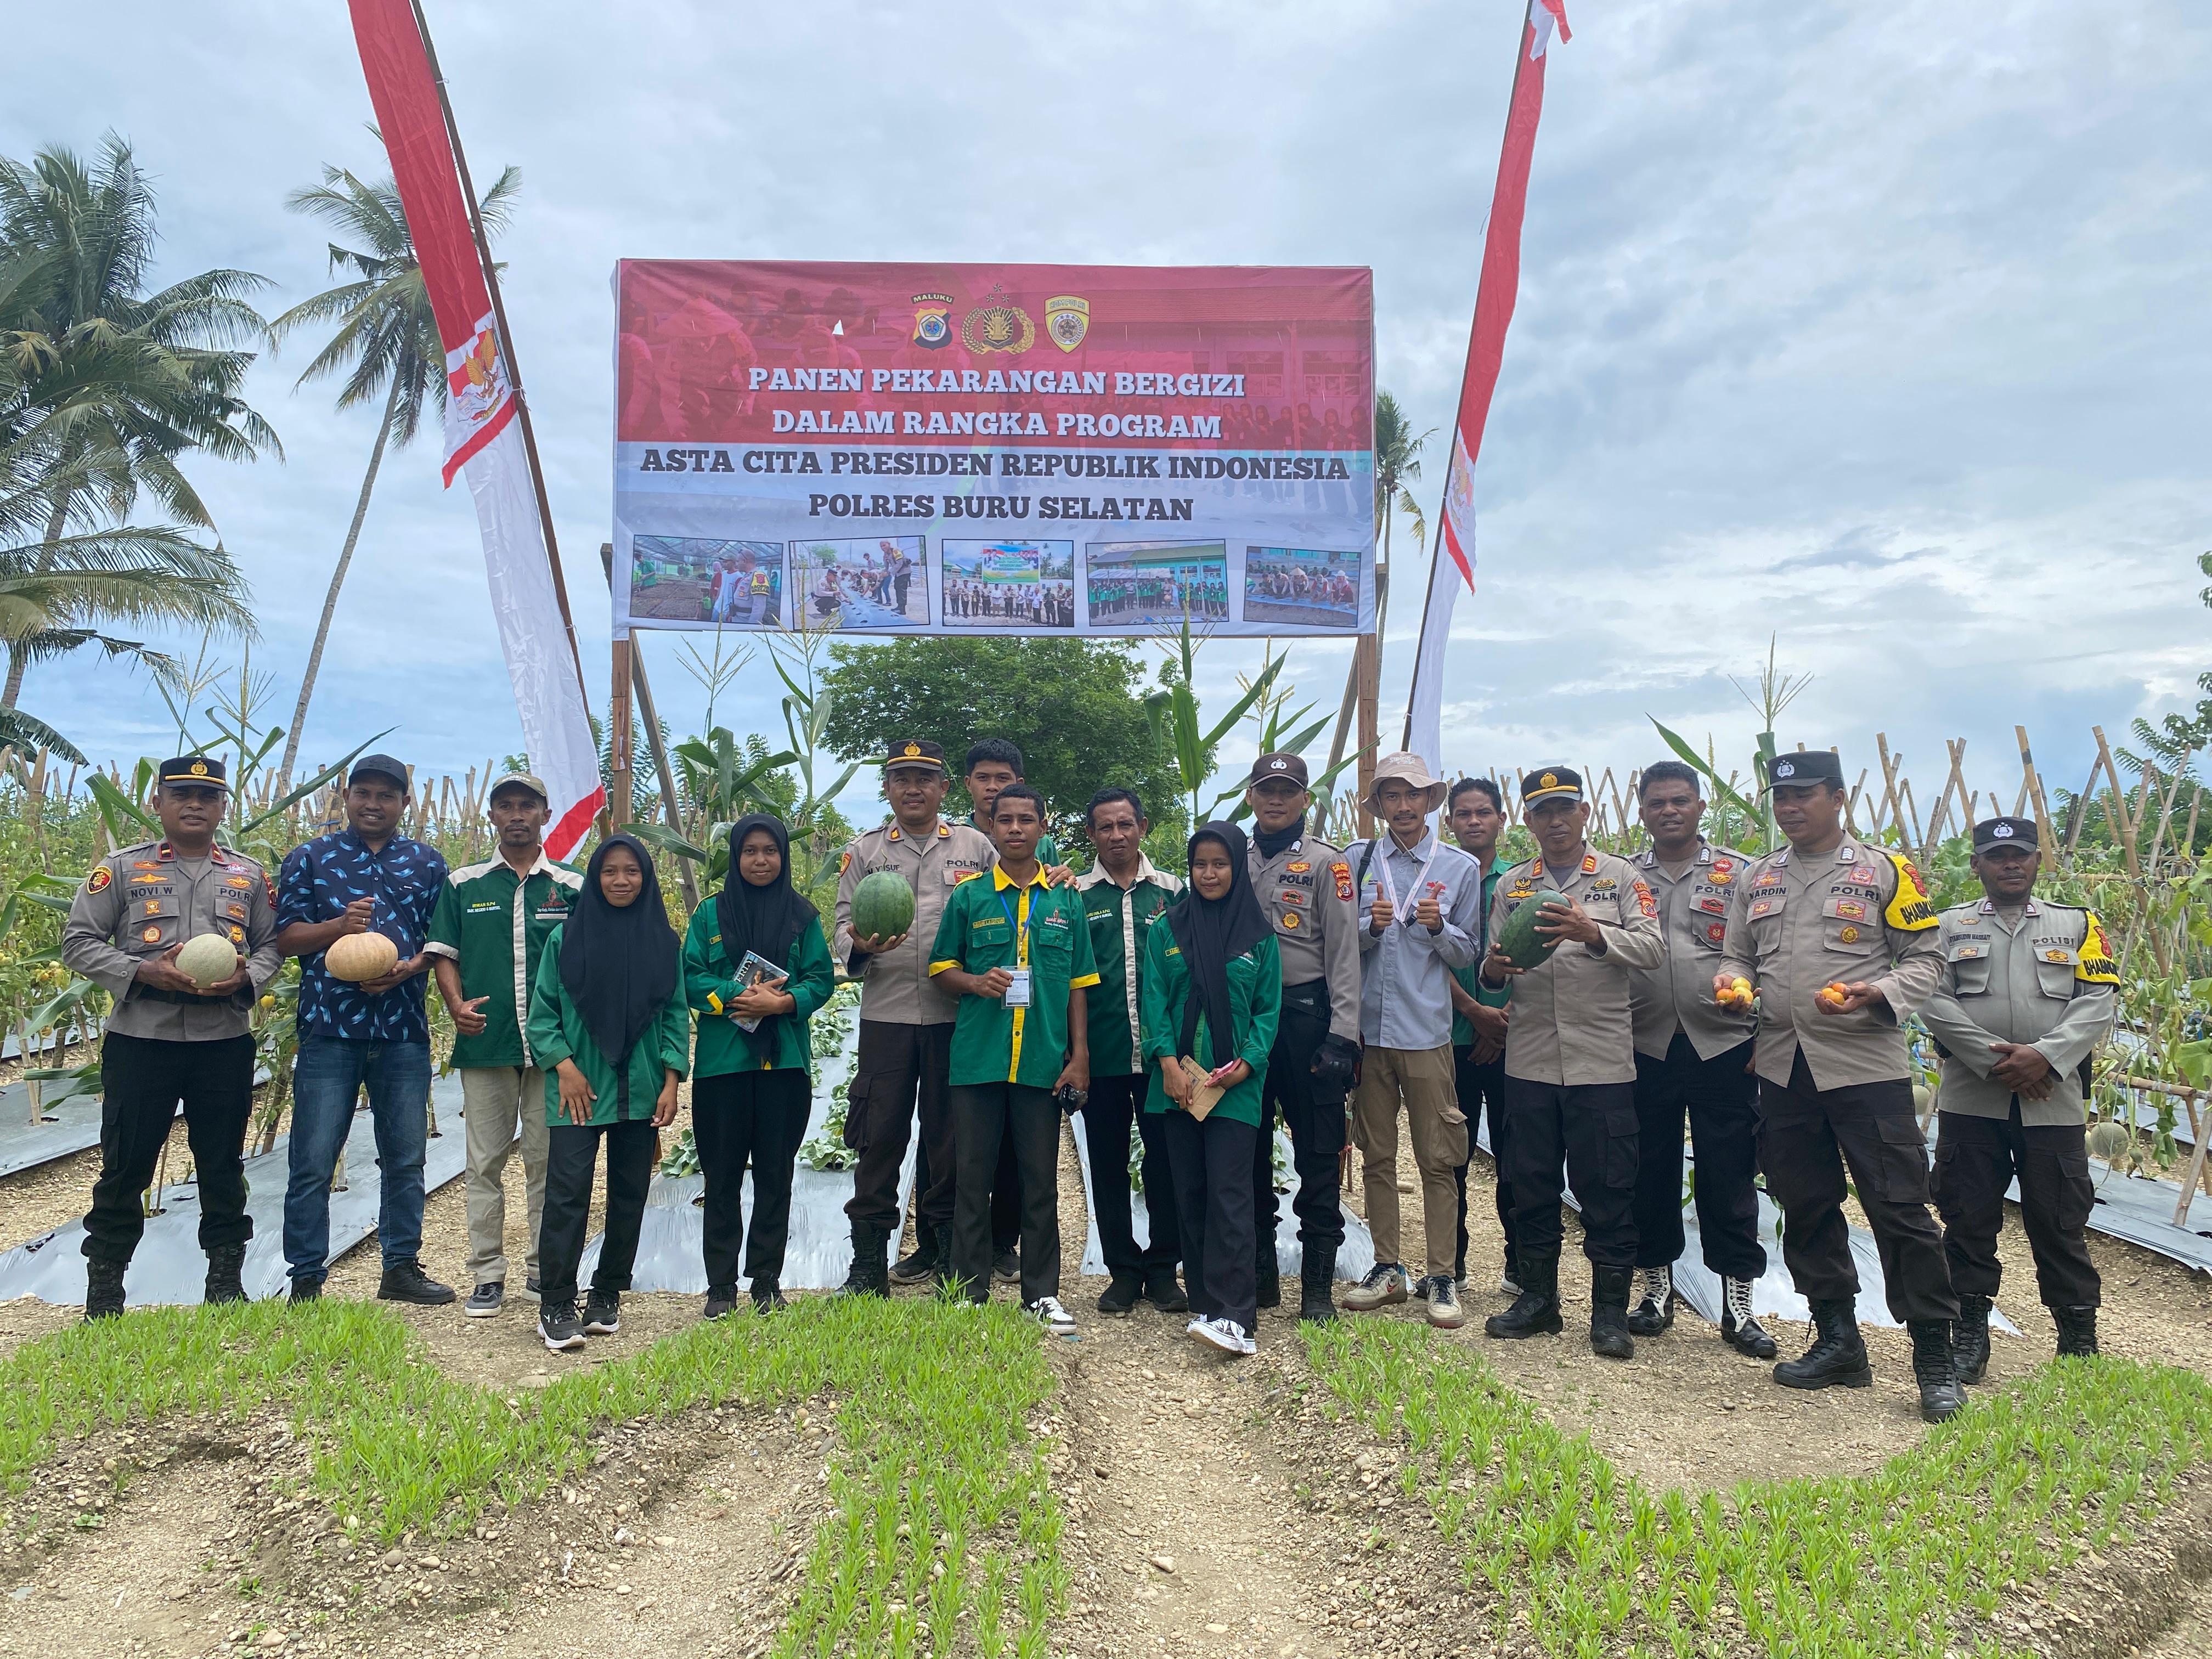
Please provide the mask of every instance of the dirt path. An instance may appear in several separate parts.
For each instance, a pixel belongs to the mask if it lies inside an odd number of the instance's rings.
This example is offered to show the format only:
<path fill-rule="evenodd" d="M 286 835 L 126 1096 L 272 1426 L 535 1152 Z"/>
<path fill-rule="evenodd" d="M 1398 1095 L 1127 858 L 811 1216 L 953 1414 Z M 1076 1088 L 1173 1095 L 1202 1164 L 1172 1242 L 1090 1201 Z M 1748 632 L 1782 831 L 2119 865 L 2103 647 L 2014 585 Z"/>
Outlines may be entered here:
<path fill-rule="evenodd" d="M 1278 1312 L 1261 1315 L 1260 1356 L 1234 1362 L 1211 1353 L 1184 1335 L 1188 1316 L 1161 1314 L 1146 1302 L 1124 1318 L 1098 1316 L 1094 1304 L 1106 1281 L 1085 1279 L 1066 1297 L 1082 1323 L 1079 1339 L 1061 1358 L 1063 1433 L 1071 1454 L 1061 1488 L 1071 1515 L 1067 1557 L 1074 1583 L 1072 1613 L 1060 1633 L 1069 1652 L 1121 1659 L 1129 1655 L 1281 1655 L 1283 1659 L 1321 1659 L 1348 1651 L 1316 1624 L 1331 1597 L 1327 1565 L 1341 1547 L 1327 1525 L 1316 1526 L 1290 1501 L 1292 1474 L 1268 1430 L 1267 1406 L 1285 1393 L 1297 1347 L 1295 1321 Z M 1088 1225 L 1071 1135 L 1063 1141 L 1061 1204 L 1065 1260 L 1079 1260 Z"/>

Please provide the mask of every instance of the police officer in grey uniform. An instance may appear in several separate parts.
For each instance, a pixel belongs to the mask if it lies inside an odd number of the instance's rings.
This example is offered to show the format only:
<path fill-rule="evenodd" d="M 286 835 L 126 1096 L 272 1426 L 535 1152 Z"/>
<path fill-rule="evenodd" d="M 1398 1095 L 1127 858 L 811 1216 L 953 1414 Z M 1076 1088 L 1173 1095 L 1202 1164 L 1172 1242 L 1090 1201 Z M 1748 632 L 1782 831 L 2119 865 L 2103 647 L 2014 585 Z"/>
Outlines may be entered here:
<path fill-rule="evenodd" d="M 2034 820 L 1996 817 L 1974 826 L 1972 864 L 1985 896 L 1942 912 L 1942 976 L 1920 1015 L 1943 1054 L 1933 1193 L 1945 1227 L 1945 1250 L 1960 1306 L 1953 1348 L 1961 1382 L 1980 1382 L 1990 1357 L 1988 1319 L 2002 1273 L 1996 1247 L 2007 1188 L 2016 1177 L 2041 1297 L 2056 1324 L 2059 1355 L 2094 1355 L 2100 1284 L 2083 1231 L 2095 1197 L 2087 1167 L 2084 1097 L 2089 1057 L 2113 1026 L 2118 971 L 2094 912 L 2036 897 L 2033 889 L 2041 865 Z"/>
<path fill-rule="evenodd" d="M 203 1206 L 198 1239 L 209 1261 L 204 1293 L 208 1303 L 246 1300 L 240 1272 L 253 1224 L 246 1213 L 241 1152 L 251 1113 L 255 1045 L 249 1021 L 256 994 L 281 969 L 272 891 L 264 866 L 215 842 L 228 793 L 222 761 L 189 755 L 161 764 L 153 799 L 164 836 L 114 852 L 94 868 L 72 904 L 63 933 L 62 959 L 71 970 L 106 989 L 115 1000 L 102 1044 L 101 1168 L 86 1218 L 87 1321 L 122 1313 L 125 1273 L 143 1231 L 142 1201 L 181 1101 Z M 176 966 L 185 943 L 209 933 L 222 936 L 235 951 L 235 971 L 204 989 Z"/>
<path fill-rule="evenodd" d="M 1306 832 L 1310 775 L 1303 757 L 1276 751 L 1258 757 L 1248 778 L 1246 798 L 1256 821 L 1248 854 L 1253 889 L 1273 927 L 1284 978 L 1280 1018 L 1262 1090 L 1262 1119 L 1254 1171 L 1259 1307 L 1279 1305 L 1279 1273 L 1276 1251 L 1277 1205 L 1272 1158 L 1276 1122 L 1289 1129 L 1300 1189 L 1295 1201 L 1302 1255 L 1300 1318 L 1332 1321 L 1335 1258 L 1344 1239 L 1340 1174 L 1346 1140 L 1346 1098 L 1359 1052 L 1361 973 L 1353 875 L 1346 852 Z"/>
<path fill-rule="evenodd" d="M 888 1294 L 885 1249 L 900 1222 L 898 1178 L 917 1114 L 933 1177 L 927 1191 L 915 1194 L 918 1250 L 899 1267 L 901 1282 L 921 1282 L 939 1270 L 949 1249 L 956 1169 L 948 1078 L 957 1002 L 928 977 L 927 955 L 952 888 L 991 869 L 996 855 L 989 838 L 971 825 L 946 823 L 939 811 L 949 781 L 941 746 L 927 741 L 892 743 L 884 762 L 884 793 L 894 812 L 890 821 L 857 837 L 844 852 L 835 912 L 832 956 L 863 985 L 854 1072 L 848 1091 L 845 1142 L 858 1153 L 853 1197 L 847 1206 L 854 1255 L 843 1291 L 852 1294 Z M 863 878 L 881 869 L 896 872 L 915 890 L 915 915 L 907 933 L 890 939 L 857 936 L 852 924 L 852 900 Z"/>
<path fill-rule="evenodd" d="M 1755 1069 L 1760 1080 L 1760 1164 L 1784 1217 L 1784 1257 L 1796 1288 L 1810 1304 L 1816 1336 L 1805 1355 L 1774 1368 L 1778 1384 L 1800 1389 L 1869 1386 L 1871 1370 L 1855 1315 L 1858 1285 L 1844 1211 L 1846 1167 L 1880 1250 L 1890 1311 L 1910 1329 L 1923 1418 L 1940 1422 L 1962 1408 L 1950 1345 L 1957 1307 L 1938 1228 L 1929 1211 L 1928 1159 L 1911 1091 L 1915 1068 L 1902 1024 L 1932 994 L 1942 965 L 1937 920 L 1911 861 L 1846 834 L 1842 763 L 1832 750 L 1787 753 L 1772 763 L 1768 787 L 1776 823 L 1790 843 L 1741 872 L 1728 921 L 1716 996 L 1742 977 L 1758 999 Z"/>

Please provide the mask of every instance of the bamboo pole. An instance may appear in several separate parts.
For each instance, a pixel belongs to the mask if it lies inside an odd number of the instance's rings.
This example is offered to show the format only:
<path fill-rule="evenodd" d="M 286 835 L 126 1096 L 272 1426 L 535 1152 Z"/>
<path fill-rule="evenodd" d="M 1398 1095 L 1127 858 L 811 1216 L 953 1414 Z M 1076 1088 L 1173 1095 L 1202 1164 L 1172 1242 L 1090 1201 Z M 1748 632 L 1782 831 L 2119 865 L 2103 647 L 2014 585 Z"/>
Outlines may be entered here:
<path fill-rule="evenodd" d="M 2097 744 L 2100 763 L 2106 776 L 2112 793 L 2111 818 L 2116 836 L 2120 841 L 2130 877 L 2139 879 L 2142 872 L 2138 857 L 2135 829 L 2127 810 L 2125 794 L 2101 726 L 2093 726 L 2092 731 Z"/>
<path fill-rule="evenodd" d="M 2015 725 L 2015 733 L 2023 770 L 2023 793 L 2033 805 L 2038 825 L 2039 851 L 2046 870 L 2055 866 L 2057 851 L 2057 839 L 2050 817 L 2048 804 L 2032 753 L 2028 735 L 2024 725 Z"/>

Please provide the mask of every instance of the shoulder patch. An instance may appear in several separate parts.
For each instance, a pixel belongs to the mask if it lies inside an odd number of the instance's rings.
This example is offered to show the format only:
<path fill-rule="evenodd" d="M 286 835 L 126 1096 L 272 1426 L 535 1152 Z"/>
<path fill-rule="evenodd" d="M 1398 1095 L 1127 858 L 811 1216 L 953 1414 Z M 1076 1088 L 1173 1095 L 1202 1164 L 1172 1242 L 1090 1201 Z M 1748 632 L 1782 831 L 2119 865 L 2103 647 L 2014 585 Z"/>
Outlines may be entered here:
<path fill-rule="evenodd" d="M 842 854 L 839 868 L 841 877 L 850 866 L 854 857 L 852 849 L 848 847 Z"/>
<path fill-rule="evenodd" d="M 1939 919 L 1930 902 L 1924 880 L 1914 862 L 1902 854 L 1885 851 L 1885 855 L 1896 870 L 1897 890 L 1884 914 L 1886 925 L 1902 931 L 1922 931 L 1938 925 Z"/>
<path fill-rule="evenodd" d="M 1637 898 L 1641 914 L 1647 918 L 1656 917 L 1659 912 L 1656 897 L 1648 884 L 1641 879 L 1636 879 L 1632 884 L 1633 890 Z"/>
<path fill-rule="evenodd" d="M 2118 985 L 2118 981 L 2117 964 L 2112 957 L 2100 920 L 2094 910 L 2085 910 L 2086 926 L 2084 937 L 2079 951 L 2075 977 L 2080 982 Z"/>
<path fill-rule="evenodd" d="M 95 894 L 104 890 L 112 884 L 113 878 L 112 870 L 103 861 L 91 874 L 87 882 L 87 892 Z"/>

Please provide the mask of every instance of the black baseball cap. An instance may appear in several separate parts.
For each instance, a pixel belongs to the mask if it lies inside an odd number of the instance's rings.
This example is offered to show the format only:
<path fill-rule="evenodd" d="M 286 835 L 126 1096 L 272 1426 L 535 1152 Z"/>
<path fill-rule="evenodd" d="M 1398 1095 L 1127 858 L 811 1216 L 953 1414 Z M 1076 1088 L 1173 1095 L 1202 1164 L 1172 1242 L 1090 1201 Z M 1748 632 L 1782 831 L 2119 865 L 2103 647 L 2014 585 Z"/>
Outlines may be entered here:
<path fill-rule="evenodd" d="M 362 757 L 355 761 L 349 774 L 349 785 L 361 781 L 364 776 L 381 777 L 393 782 L 404 794 L 410 787 L 408 769 L 403 763 L 387 754 L 375 753 Z"/>
<path fill-rule="evenodd" d="M 1771 763 L 1769 769 L 1769 787 L 1827 784 L 1841 787 L 1844 781 L 1840 757 L 1830 750 L 1805 750 L 1780 754 Z"/>
<path fill-rule="evenodd" d="M 2016 848 L 2033 854 L 2039 852 L 2038 825 L 2033 819 L 2009 817 L 1998 817 L 1975 823 L 1972 834 L 1972 850 L 1977 855 L 2008 847 Z"/>
<path fill-rule="evenodd" d="M 1522 799 L 1524 808 L 1542 800 L 1554 799 L 1580 801 L 1583 799 L 1583 780 L 1577 770 L 1563 765 L 1547 768 L 1525 775 L 1522 781 Z"/>
<path fill-rule="evenodd" d="M 1281 751 L 1261 754 L 1255 759 L 1247 781 L 1248 787 L 1255 786 L 1273 779 L 1288 781 L 1302 790 L 1310 787 L 1309 768 L 1304 758 L 1297 754 Z"/>
<path fill-rule="evenodd" d="M 161 785 L 199 786 L 227 791 L 227 777 L 223 761 L 211 757 L 194 755 L 167 759 L 160 765 L 157 781 Z"/>

